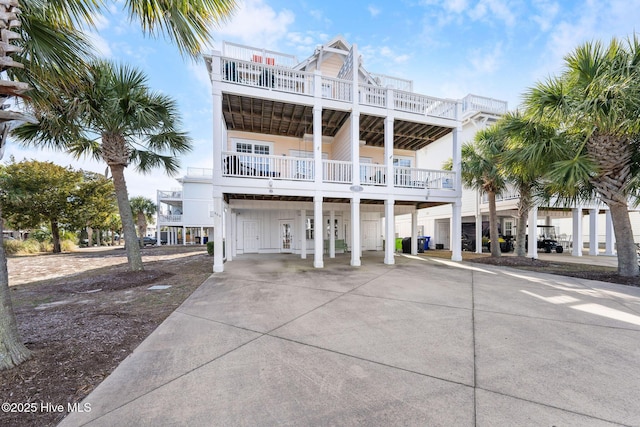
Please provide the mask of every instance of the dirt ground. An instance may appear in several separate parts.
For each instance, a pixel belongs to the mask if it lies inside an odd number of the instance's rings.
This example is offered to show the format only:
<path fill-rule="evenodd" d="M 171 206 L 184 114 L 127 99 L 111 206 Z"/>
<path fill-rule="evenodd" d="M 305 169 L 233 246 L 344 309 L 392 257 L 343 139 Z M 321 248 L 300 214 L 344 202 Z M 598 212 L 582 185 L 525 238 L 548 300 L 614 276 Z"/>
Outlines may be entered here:
<path fill-rule="evenodd" d="M 28 348 L 33 351 L 33 358 L 14 369 L 0 373 L 0 396 L 3 403 L 15 403 L 14 409 L 37 409 L 33 412 L 0 412 L 0 426 L 55 426 L 67 413 L 69 404 L 80 402 L 92 390 L 178 306 L 211 274 L 212 261 L 202 246 L 195 247 L 149 247 L 142 250 L 146 271 L 133 273 L 127 270 L 125 251 L 121 248 L 101 250 L 87 249 L 68 254 L 10 257 L 8 262 L 12 299 L 21 335 Z M 170 285 L 168 289 L 148 290 L 152 285 Z"/>
<path fill-rule="evenodd" d="M 0 426 L 55 426 L 67 413 L 69 404 L 80 402 L 178 306 L 211 274 L 212 260 L 201 245 L 188 247 L 150 247 L 143 250 L 144 272 L 132 273 L 127 271 L 126 256 L 123 249 L 86 249 L 68 254 L 10 257 L 8 261 L 12 298 L 22 338 L 33 352 L 33 358 L 12 370 L 0 373 L 0 403 L 35 404 L 37 411 L 30 413 L 0 412 Z M 492 264 L 640 286 L 640 280 L 619 277 L 614 268 L 537 260 L 507 256 L 494 259 L 485 254 L 462 253 L 466 261 Z M 450 258 L 450 251 L 430 251 L 424 255 Z M 148 290 L 152 285 L 171 285 L 166 290 Z"/>

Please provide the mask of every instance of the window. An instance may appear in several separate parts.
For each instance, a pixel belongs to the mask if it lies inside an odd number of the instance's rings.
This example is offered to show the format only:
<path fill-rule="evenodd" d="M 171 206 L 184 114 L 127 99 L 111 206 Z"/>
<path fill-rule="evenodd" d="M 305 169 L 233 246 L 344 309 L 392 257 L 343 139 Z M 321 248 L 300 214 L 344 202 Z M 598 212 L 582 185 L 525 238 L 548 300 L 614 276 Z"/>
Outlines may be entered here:
<path fill-rule="evenodd" d="M 403 168 L 395 171 L 395 184 L 399 186 L 411 186 L 411 171 L 404 168 L 411 168 L 412 166 L 413 159 L 409 157 L 394 157 L 393 162 L 394 168 L 398 167 Z"/>
<path fill-rule="evenodd" d="M 235 146 L 236 152 L 240 153 L 255 154 L 253 155 L 239 156 L 239 159 L 246 172 L 250 175 L 267 175 L 271 170 L 271 159 L 267 157 L 260 157 L 271 154 L 271 144 L 259 141 L 255 141 L 245 140 L 241 141 L 235 140 Z"/>
<path fill-rule="evenodd" d="M 307 218 L 306 221 L 306 239 L 309 240 L 313 240 L 314 238 L 314 219 L 312 218 Z"/>

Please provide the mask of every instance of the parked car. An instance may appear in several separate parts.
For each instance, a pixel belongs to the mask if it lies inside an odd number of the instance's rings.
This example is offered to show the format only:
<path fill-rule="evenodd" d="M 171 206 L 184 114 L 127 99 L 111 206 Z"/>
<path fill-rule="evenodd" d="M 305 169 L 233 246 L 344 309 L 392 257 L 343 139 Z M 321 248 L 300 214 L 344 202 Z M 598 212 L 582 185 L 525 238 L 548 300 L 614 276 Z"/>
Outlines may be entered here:
<path fill-rule="evenodd" d="M 157 240 L 155 237 L 145 236 L 142 240 L 142 245 L 144 246 L 151 245 L 155 245 L 157 244 Z"/>

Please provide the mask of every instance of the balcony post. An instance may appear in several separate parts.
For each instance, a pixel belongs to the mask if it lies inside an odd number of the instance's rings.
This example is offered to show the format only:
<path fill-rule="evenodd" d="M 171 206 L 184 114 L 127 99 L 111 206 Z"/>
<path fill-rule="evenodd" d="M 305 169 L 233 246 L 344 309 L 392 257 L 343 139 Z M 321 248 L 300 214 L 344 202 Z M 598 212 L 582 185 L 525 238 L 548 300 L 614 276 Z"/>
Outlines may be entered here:
<path fill-rule="evenodd" d="M 395 219 L 394 206 L 395 202 L 393 198 L 389 198 L 384 201 L 385 207 L 385 236 L 386 242 L 385 249 L 384 264 L 392 265 L 395 264 L 394 254 L 395 242 Z"/>
<path fill-rule="evenodd" d="M 333 208 L 330 210 L 329 231 L 329 258 L 335 258 L 335 211 Z"/>
<path fill-rule="evenodd" d="M 537 242 L 538 239 L 537 230 L 538 206 L 533 206 L 529 212 L 528 225 L 528 231 L 527 235 L 528 237 L 528 257 L 535 259 L 538 259 Z"/>
<path fill-rule="evenodd" d="M 324 231 L 323 211 L 322 209 L 323 199 L 322 195 L 315 195 L 314 200 L 314 268 L 323 268 L 323 253 Z"/>
<path fill-rule="evenodd" d="M 300 243 L 301 259 L 307 259 L 306 230 L 306 210 L 302 209 L 300 212 Z"/>
<path fill-rule="evenodd" d="M 582 211 L 582 206 L 578 206 L 572 209 L 573 229 L 573 242 L 572 255 L 579 257 L 583 255 L 583 239 L 582 232 L 583 234 L 582 225 L 583 218 Z"/>
<path fill-rule="evenodd" d="M 461 211 L 462 201 L 461 159 L 462 115 L 462 102 L 456 102 L 456 126 L 453 130 L 452 138 L 453 140 L 452 154 L 453 162 L 453 171 L 455 174 L 455 178 L 454 186 L 456 199 L 452 206 L 451 239 L 452 261 L 462 261 L 462 215 Z"/>
<path fill-rule="evenodd" d="M 359 121 L 360 117 L 359 102 L 359 98 L 358 94 L 359 90 L 359 61 L 357 51 L 357 44 L 352 44 L 352 69 L 352 106 L 350 134 L 351 136 L 351 158 L 353 171 L 352 176 L 352 183 L 354 187 L 360 186 L 360 178 L 359 143 L 360 139 L 359 134 Z M 358 259 L 358 266 L 359 262 L 359 256 Z"/>
<path fill-rule="evenodd" d="M 351 200 L 351 266 L 358 267 L 361 265 L 360 252 L 361 247 L 360 236 L 360 199 L 359 195 L 354 194 Z"/>
<path fill-rule="evenodd" d="M 390 115 L 389 107 L 387 110 L 387 116 L 384 121 L 384 151 L 387 181 L 386 185 L 390 192 L 395 185 L 395 177 L 393 159 L 394 119 L 393 115 Z M 388 95 L 387 104 L 392 96 L 393 90 L 388 90 Z"/>
<path fill-rule="evenodd" d="M 589 255 L 597 256 L 599 253 L 598 230 L 598 209 L 589 209 L 589 225 L 590 223 L 589 232 Z"/>
<path fill-rule="evenodd" d="M 608 208 L 605 212 L 605 255 L 609 255 L 611 256 L 615 255 L 614 247 L 615 241 L 615 237 L 613 228 L 613 224 L 610 210 Z"/>

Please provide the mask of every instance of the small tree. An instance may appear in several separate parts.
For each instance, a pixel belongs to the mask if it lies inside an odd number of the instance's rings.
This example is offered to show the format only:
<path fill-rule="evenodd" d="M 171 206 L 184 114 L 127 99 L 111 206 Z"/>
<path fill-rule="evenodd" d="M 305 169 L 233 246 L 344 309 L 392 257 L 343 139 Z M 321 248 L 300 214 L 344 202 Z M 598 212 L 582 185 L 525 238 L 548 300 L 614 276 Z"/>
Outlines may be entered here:
<path fill-rule="evenodd" d="M 156 205 L 151 199 L 140 196 L 130 198 L 130 203 L 133 214 L 136 220 L 138 231 L 138 236 L 141 240 L 145 236 L 148 223 L 154 224 L 154 216 L 157 211 Z"/>
<path fill-rule="evenodd" d="M 11 219 L 11 222 L 21 228 L 35 228 L 46 222 L 50 226 L 53 243 L 53 252 L 58 254 L 61 250 L 60 239 L 60 226 L 74 223 L 73 217 L 77 212 L 76 196 L 82 179 L 82 173 L 47 162 L 32 161 L 12 162 L 0 170 L 0 200 L 4 214 Z"/>

